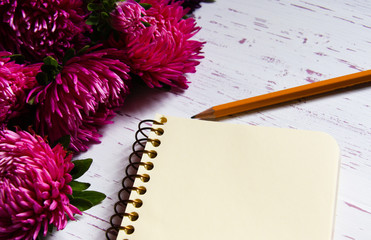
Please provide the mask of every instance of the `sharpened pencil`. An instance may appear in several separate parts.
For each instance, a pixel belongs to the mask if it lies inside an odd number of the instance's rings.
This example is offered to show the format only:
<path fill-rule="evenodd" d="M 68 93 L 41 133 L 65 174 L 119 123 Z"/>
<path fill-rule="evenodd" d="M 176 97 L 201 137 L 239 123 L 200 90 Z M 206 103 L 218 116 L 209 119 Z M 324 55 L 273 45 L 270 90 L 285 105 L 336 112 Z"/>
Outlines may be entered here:
<path fill-rule="evenodd" d="M 330 79 L 316 82 L 304 85 L 282 90 L 253 97 L 219 105 L 210 108 L 191 117 L 193 118 L 202 119 L 216 119 L 225 116 L 257 109 L 261 108 L 302 98 L 332 91 L 339 89 L 364 83 L 371 81 L 371 70 L 370 70 L 360 72 Z"/>

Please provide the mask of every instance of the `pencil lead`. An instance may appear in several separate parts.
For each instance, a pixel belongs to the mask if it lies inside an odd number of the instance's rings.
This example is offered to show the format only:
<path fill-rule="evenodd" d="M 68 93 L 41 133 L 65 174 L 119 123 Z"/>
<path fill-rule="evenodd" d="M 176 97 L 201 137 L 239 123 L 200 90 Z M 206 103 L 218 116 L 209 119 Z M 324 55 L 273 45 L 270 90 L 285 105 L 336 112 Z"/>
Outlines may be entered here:
<path fill-rule="evenodd" d="M 208 109 L 195 115 L 190 118 L 193 119 L 201 119 L 199 120 L 213 119 L 215 118 L 214 114 L 214 110 L 211 108 Z"/>

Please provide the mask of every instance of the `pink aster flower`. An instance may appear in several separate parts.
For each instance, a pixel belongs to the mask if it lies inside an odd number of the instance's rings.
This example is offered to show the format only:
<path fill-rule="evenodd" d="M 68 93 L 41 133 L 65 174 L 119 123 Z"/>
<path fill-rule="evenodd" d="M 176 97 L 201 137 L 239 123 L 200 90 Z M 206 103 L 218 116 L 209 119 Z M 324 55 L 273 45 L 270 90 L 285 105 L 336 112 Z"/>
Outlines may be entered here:
<path fill-rule="evenodd" d="M 53 225 L 59 230 L 64 228 L 67 222 L 68 218 L 74 220 L 74 214 L 82 214 L 75 206 L 71 205 L 67 195 L 72 194 L 72 189 L 68 184 L 72 179 L 70 172 L 74 166 L 71 160 L 72 156 L 67 154 L 61 145 L 57 145 L 52 149 L 40 136 L 23 131 L 14 132 L 9 130 L 5 130 L 0 133 L 0 239 L 8 239 L 21 240 L 36 239 L 41 229 L 46 236 L 48 225 Z"/>
<path fill-rule="evenodd" d="M 23 65 L 17 64 L 8 58 L 3 58 L 3 56 L 8 56 L 11 54 L 7 52 L 0 52 L 0 123 L 3 123 L 12 118 L 20 114 L 26 102 L 26 95 L 37 83 L 35 76 L 40 70 L 40 64 L 27 65 Z"/>
<path fill-rule="evenodd" d="M 132 34 L 123 31 L 118 42 L 113 36 L 109 39 L 108 45 L 124 50 L 125 54 L 121 56 L 121 60 L 129 65 L 132 72 L 136 74 L 143 79 L 146 84 L 151 87 L 161 87 L 164 85 L 176 86 L 182 88 L 188 88 L 188 82 L 184 74 L 195 72 L 195 67 L 200 63 L 197 61 L 203 57 L 199 54 L 204 43 L 191 39 L 199 30 L 193 18 L 183 19 L 187 10 L 183 9 L 180 2 L 171 2 L 168 0 L 145 0 L 140 3 L 147 3 L 153 6 L 145 11 L 144 20 L 152 26 L 147 27 L 141 26 L 142 30 Z M 123 21 L 113 13 L 111 21 L 116 22 Z"/>
<path fill-rule="evenodd" d="M 66 135 L 70 135 L 71 139 L 71 143 L 70 147 L 76 151 L 86 151 L 90 142 L 99 142 L 98 127 L 104 124 L 110 123 L 109 119 L 114 115 L 113 109 L 121 105 L 128 91 L 127 80 L 130 78 L 128 74 L 129 70 L 128 66 L 118 60 L 115 60 L 110 57 L 121 53 L 114 49 L 104 49 L 71 58 L 65 65 L 54 81 L 45 86 L 41 86 L 34 90 L 29 97 L 29 99 L 34 98 L 34 102 L 37 106 L 36 115 L 36 126 L 37 132 L 44 136 L 48 135 L 49 139 L 53 142 Z"/>
<path fill-rule="evenodd" d="M 38 1 L 32 0 L 6 0 L 0 2 L 0 48 L 16 53 L 20 53 L 26 56 L 26 60 L 39 61 L 48 55 L 61 59 L 65 50 L 71 48 L 79 49 L 90 42 L 84 35 L 85 32 L 90 31 L 90 27 L 85 24 L 85 16 L 88 14 L 83 10 L 83 0 L 42 0 Z"/>
<path fill-rule="evenodd" d="M 118 2 L 115 10 L 111 14 L 111 26 L 116 30 L 126 34 L 132 34 L 136 35 L 139 32 L 144 28 L 142 21 L 146 20 L 141 16 L 145 14 L 145 10 L 143 7 L 133 0 L 126 0 L 128 1 Z"/>

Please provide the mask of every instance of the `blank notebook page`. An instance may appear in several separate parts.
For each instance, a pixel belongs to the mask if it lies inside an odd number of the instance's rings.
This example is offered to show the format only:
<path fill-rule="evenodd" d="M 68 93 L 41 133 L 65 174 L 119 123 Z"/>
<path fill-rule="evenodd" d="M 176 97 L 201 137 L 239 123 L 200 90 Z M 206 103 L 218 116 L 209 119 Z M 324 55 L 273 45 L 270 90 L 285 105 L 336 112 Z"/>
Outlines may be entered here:
<path fill-rule="evenodd" d="M 128 236 L 124 231 L 120 231 L 117 239 L 142 240 L 237 240 L 245 239 L 254 240 L 328 240 L 332 239 L 339 167 L 339 152 L 338 145 L 332 137 L 325 133 L 312 131 L 243 125 L 187 119 L 166 116 L 167 122 L 162 125 L 153 124 L 153 128 L 161 127 L 164 131 L 163 136 L 157 136 L 155 132 L 150 132 L 150 138 L 160 140 L 162 145 L 155 147 L 147 142 L 146 150 L 155 150 L 158 154 L 153 160 L 144 154 L 141 160 L 145 162 L 153 162 L 154 168 L 149 171 L 140 166 L 137 174 L 150 174 L 149 182 L 144 183 L 137 178 L 133 186 L 146 186 L 147 192 L 142 196 L 132 190 L 130 199 L 142 199 L 143 207 L 135 208 L 129 203 L 125 212 L 137 212 L 140 218 L 133 222 L 124 216 L 122 226 L 133 225 L 136 231 Z M 156 120 L 163 116 L 157 115 Z"/>

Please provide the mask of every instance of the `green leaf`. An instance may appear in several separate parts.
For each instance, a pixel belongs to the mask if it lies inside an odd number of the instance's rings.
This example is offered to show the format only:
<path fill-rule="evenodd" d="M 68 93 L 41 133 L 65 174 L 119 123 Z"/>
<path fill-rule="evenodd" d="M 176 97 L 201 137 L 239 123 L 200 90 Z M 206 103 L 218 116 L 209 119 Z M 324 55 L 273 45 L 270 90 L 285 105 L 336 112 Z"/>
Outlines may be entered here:
<path fill-rule="evenodd" d="M 141 21 L 144 26 L 146 27 L 150 27 L 151 26 L 148 22 L 142 21 Z"/>
<path fill-rule="evenodd" d="M 105 24 L 99 24 L 97 27 L 97 31 L 101 33 L 105 32 L 106 31 L 107 31 L 108 26 Z"/>
<path fill-rule="evenodd" d="M 104 19 L 109 19 L 109 14 L 106 12 L 101 12 L 101 18 Z"/>
<path fill-rule="evenodd" d="M 57 71 L 57 67 L 52 65 L 47 64 L 43 64 L 41 67 L 41 69 L 44 73 L 49 74 L 53 73 L 53 72 Z"/>
<path fill-rule="evenodd" d="M 106 195 L 102 193 L 95 191 L 84 191 L 80 192 L 74 192 L 73 194 L 73 198 L 84 199 L 88 200 L 89 201 L 94 205 L 96 205 L 102 202 L 106 197 Z"/>
<path fill-rule="evenodd" d="M 97 25 L 99 22 L 99 18 L 98 16 L 94 16 L 92 13 L 88 18 L 85 23 L 88 25 Z"/>
<path fill-rule="evenodd" d="M 90 45 L 85 45 L 84 47 L 80 49 L 77 53 L 78 55 L 81 54 L 85 53 L 90 47 Z"/>
<path fill-rule="evenodd" d="M 21 54 L 11 54 L 13 55 L 3 56 L 1 57 L 4 58 L 9 58 L 12 60 L 10 61 L 14 61 L 18 64 L 24 64 L 25 62 L 25 57 Z"/>
<path fill-rule="evenodd" d="M 36 78 L 37 82 L 41 85 L 45 85 L 44 86 L 48 84 L 49 83 L 48 76 L 47 74 L 43 72 L 39 72 L 36 76 Z"/>
<path fill-rule="evenodd" d="M 75 166 L 74 167 L 70 173 L 74 180 L 80 177 L 89 169 L 91 165 L 93 160 L 90 158 L 88 159 L 78 160 L 74 160 L 73 162 Z"/>
<path fill-rule="evenodd" d="M 59 73 L 62 68 L 62 66 L 58 64 L 58 61 L 52 57 L 50 56 L 43 58 L 43 60 L 44 64 L 41 67 L 42 73 L 38 73 L 36 76 L 36 78 L 39 84 L 42 85 L 46 85 L 55 80 L 56 75 L 59 74 Z"/>
<path fill-rule="evenodd" d="M 76 207 L 81 211 L 84 211 L 91 208 L 92 206 L 93 208 L 93 203 L 88 200 L 80 198 L 73 198 L 71 199 L 70 200 L 70 204 L 71 204 Z"/>
<path fill-rule="evenodd" d="M 33 105 L 36 98 L 36 96 L 32 97 L 27 103 L 27 104 L 32 105 Z"/>
<path fill-rule="evenodd" d="M 102 5 L 100 4 L 94 3 L 90 3 L 87 5 L 87 9 L 90 11 L 96 11 L 102 9 Z"/>
<path fill-rule="evenodd" d="M 90 184 L 88 183 L 81 182 L 75 181 L 71 181 L 69 184 L 71 187 L 73 191 L 73 192 L 86 190 L 86 189 L 90 187 Z"/>
<path fill-rule="evenodd" d="M 49 65 L 53 66 L 57 68 L 59 67 L 59 65 L 57 61 L 57 60 L 50 56 L 48 56 L 44 58 L 43 61 L 45 65 Z"/>
<path fill-rule="evenodd" d="M 58 139 L 52 147 L 56 146 L 58 143 L 62 145 L 62 147 L 66 150 L 68 150 L 70 145 L 70 135 L 66 135 Z"/>
<path fill-rule="evenodd" d="M 103 0 L 103 8 L 108 12 L 112 12 L 110 11 L 114 9 L 116 5 L 114 4 L 116 4 L 116 0 L 114 1 L 107 0 Z"/>
<path fill-rule="evenodd" d="M 146 10 L 150 9 L 152 6 L 151 4 L 145 3 L 138 3 Z"/>
<path fill-rule="evenodd" d="M 63 58 L 63 64 L 65 65 L 68 60 L 72 58 L 76 55 L 76 52 L 74 48 L 72 48 L 68 49 L 65 53 L 65 54 Z"/>

